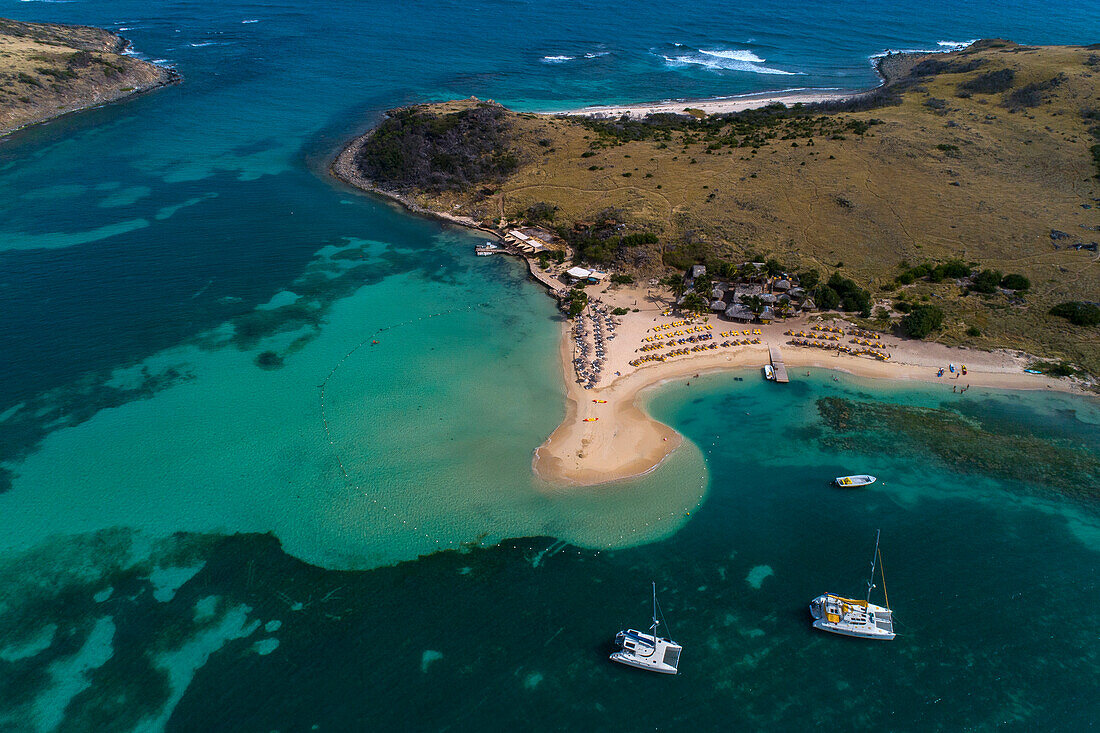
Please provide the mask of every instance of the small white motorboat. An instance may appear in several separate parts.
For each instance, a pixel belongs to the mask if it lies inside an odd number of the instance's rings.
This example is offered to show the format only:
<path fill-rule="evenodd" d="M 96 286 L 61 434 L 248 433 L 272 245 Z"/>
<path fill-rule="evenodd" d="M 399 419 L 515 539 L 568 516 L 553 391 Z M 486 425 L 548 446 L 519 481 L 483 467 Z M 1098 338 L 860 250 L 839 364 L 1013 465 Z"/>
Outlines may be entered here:
<path fill-rule="evenodd" d="M 610 660 L 640 669 L 667 674 L 678 674 L 678 664 L 682 646 L 668 639 L 658 637 L 657 630 L 659 623 L 655 586 L 653 582 L 653 621 L 648 634 L 632 629 L 620 631 L 615 638 L 615 643 L 620 649 L 609 656 Z"/>
<path fill-rule="evenodd" d="M 875 552 L 873 556 L 866 600 L 857 600 L 830 593 L 823 594 L 811 601 L 809 608 L 813 621 L 814 628 L 832 633 L 861 638 L 891 640 L 895 638 L 893 627 L 892 611 L 889 607 L 879 548 L 879 540 L 880 532 L 877 531 Z M 869 602 L 871 591 L 876 587 L 873 582 L 877 560 L 882 576 L 886 606 L 880 606 Z"/>
<path fill-rule="evenodd" d="M 766 380 L 775 381 L 776 378 L 774 369 L 772 365 L 768 364 L 763 367 Z"/>
<path fill-rule="evenodd" d="M 878 479 L 874 476 L 868 475 L 852 475 L 837 477 L 833 480 L 836 486 L 844 488 L 856 488 L 871 485 Z"/>

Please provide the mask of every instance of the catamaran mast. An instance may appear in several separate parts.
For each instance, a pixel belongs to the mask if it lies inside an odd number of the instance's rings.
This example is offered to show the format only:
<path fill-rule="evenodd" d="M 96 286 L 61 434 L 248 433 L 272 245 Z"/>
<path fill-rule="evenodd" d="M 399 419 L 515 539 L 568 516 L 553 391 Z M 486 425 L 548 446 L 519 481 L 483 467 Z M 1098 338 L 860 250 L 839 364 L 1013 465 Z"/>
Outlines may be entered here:
<path fill-rule="evenodd" d="M 653 589 L 653 624 L 651 628 L 654 642 L 656 646 L 658 624 L 655 585 L 655 581 L 651 581 Z"/>
<path fill-rule="evenodd" d="M 874 577 L 875 567 L 879 551 L 879 542 L 881 530 L 877 528 L 876 533 L 876 544 L 874 553 L 872 559 L 870 576 L 867 585 L 867 601 L 869 604 L 871 592 L 875 585 L 873 581 Z"/>

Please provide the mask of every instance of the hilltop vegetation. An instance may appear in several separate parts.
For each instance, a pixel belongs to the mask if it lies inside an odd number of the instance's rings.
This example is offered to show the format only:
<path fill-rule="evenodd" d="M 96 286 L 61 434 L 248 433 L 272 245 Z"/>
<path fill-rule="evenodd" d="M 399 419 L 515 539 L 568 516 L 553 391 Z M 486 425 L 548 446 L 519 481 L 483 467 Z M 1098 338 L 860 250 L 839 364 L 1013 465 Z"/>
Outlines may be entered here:
<path fill-rule="evenodd" d="M 0 18 L 0 134 L 82 108 L 107 102 L 177 80 L 175 72 L 122 54 L 127 42 L 118 36 L 100 28 L 54 24 L 26 23 Z"/>
<path fill-rule="evenodd" d="M 695 263 L 742 262 L 750 251 L 780 259 L 793 271 L 818 270 L 824 283 L 837 274 L 872 297 L 858 304 L 868 327 L 897 328 L 902 316 L 924 305 L 908 322 L 913 330 L 949 344 L 1016 348 L 1074 363 L 1100 375 L 1100 333 L 1087 317 L 1067 318 L 1059 303 L 1084 303 L 1074 316 L 1100 301 L 1100 266 L 1094 244 L 1100 237 L 1100 47 L 1025 47 L 1005 41 L 984 41 L 952 54 L 893 56 L 882 63 L 889 82 L 869 94 L 843 102 L 787 108 L 779 105 L 733 114 L 652 115 L 645 119 L 599 119 L 514 113 L 495 105 L 496 159 L 514 161 L 514 169 L 487 166 L 457 185 L 420 185 L 408 178 L 397 185 L 415 204 L 493 224 L 502 216 L 555 229 L 580 261 L 605 266 L 635 277 L 660 277 Z M 405 109 L 406 120 L 448 118 L 486 105 L 472 100 Z M 364 175 L 382 188 L 396 188 L 390 180 L 363 165 Z M 417 155 L 433 161 L 431 142 Z M 601 226 L 610 211 L 618 226 Z M 482 149 L 480 159 L 495 159 Z"/>

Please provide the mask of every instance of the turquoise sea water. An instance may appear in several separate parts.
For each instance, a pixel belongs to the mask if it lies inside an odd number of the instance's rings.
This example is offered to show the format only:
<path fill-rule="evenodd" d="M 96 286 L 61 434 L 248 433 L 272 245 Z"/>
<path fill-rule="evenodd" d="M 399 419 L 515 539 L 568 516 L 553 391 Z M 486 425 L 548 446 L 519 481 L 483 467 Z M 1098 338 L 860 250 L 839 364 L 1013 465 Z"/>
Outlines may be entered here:
<path fill-rule="evenodd" d="M 933 48 L 988 35 L 1030 42 L 1094 42 L 1100 9 L 1027 3 L 855 5 L 702 3 L 601 8 L 581 3 L 254 3 L 0 2 L 0 16 L 122 27 L 141 55 L 177 66 L 185 84 L 21 132 L 0 142 L 0 632 L 0 730 L 423 730 L 788 728 L 840 721 L 858 728 L 1087 728 L 1096 718 L 1098 554 L 1097 475 L 1085 460 L 1051 486 L 1012 468 L 1041 456 L 1086 454 L 1100 446 L 1100 410 L 1094 401 L 1044 394 L 969 391 L 963 399 L 930 388 L 875 384 L 815 371 L 779 391 L 746 373 L 673 384 L 652 394 L 652 412 L 688 436 L 688 444 L 650 477 L 582 491 L 543 485 L 530 474 L 531 453 L 563 415 L 555 309 L 513 262 L 471 256 L 476 238 L 337 187 L 323 175 L 327 156 L 391 105 L 475 94 L 527 110 L 812 86 L 849 88 L 875 83 L 867 57 L 886 48 Z M 876 646 L 810 633 L 805 603 L 823 590 L 860 593 L 875 528 L 880 528 L 900 639 Z M 942 414 L 904 412 L 896 450 L 882 450 L 881 425 L 838 436 L 822 420 L 818 400 L 829 396 L 900 408 L 948 408 L 998 451 L 994 462 L 929 442 L 921 427 Z M 607 640 L 620 626 L 646 623 L 649 579 L 657 580 L 672 632 L 685 646 L 682 677 L 654 679 L 606 664 Z M 864 469 L 883 477 L 869 492 L 837 492 L 827 478 Z"/>

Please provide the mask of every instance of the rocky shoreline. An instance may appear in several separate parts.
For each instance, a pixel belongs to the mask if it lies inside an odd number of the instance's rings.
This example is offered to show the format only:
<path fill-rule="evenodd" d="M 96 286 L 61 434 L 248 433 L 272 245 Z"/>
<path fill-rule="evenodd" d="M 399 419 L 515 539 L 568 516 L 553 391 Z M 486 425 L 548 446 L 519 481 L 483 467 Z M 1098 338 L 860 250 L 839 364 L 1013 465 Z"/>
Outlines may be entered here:
<path fill-rule="evenodd" d="M 0 19 L 0 46 L 4 60 L 0 65 L 0 88 L 5 92 L 5 103 L 0 109 L 0 137 L 77 112 L 121 101 L 181 82 L 183 77 L 174 69 L 154 64 L 125 54 L 133 46 L 128 39 L 103 29 L 93 27 L 30 23 Z"/>

